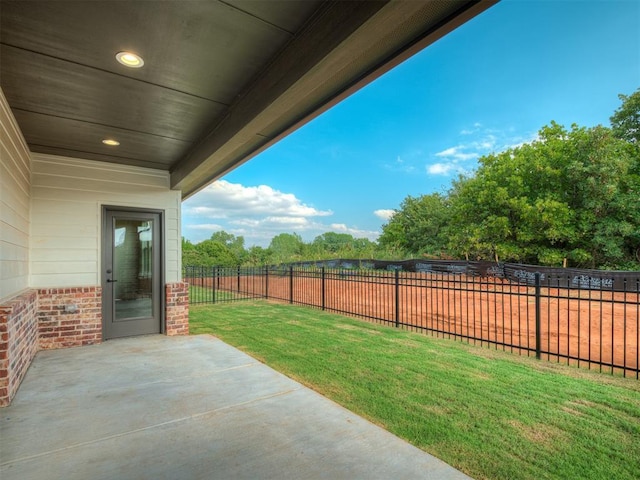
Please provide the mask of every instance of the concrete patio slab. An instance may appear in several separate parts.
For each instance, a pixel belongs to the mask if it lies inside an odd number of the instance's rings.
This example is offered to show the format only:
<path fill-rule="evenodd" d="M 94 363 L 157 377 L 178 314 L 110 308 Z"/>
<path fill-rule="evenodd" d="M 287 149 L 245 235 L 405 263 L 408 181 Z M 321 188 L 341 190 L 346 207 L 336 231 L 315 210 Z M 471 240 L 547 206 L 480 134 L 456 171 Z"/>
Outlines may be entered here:
<path fill-rule="evenodd" d="M 156 335 L 109 341 L 99 345 L 66 350 L 44 351 L 38 354 L 10 407 L 0 409 L 0 476 L 3 480 L 80 479 L 460 479 L 469 478 L 443 462 L 429 455 L 212 336 L 170 337 Z"/>

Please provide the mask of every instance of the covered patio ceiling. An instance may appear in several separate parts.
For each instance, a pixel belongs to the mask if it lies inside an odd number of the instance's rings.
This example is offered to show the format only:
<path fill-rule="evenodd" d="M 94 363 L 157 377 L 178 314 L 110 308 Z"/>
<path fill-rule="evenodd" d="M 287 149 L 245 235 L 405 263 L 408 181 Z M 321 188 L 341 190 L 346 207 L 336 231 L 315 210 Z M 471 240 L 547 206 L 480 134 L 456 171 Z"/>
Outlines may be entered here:
<path fill-rule="evenodd" d="M 261 151 L 458 26 L 495 4 L 499 0 L 349 1 L 306 0 L 130 1 L 0 1 L 0 84 L 31 151 L 161 169 L 171 172 L 171 185 L 187 197 Z M 145 59 L 143 68 L 127 68 L 116 61 L 115 54 L 122 51 L 132 51 Z M 111 147 L 101 142 L 109 137 L 121 143 Z"/>

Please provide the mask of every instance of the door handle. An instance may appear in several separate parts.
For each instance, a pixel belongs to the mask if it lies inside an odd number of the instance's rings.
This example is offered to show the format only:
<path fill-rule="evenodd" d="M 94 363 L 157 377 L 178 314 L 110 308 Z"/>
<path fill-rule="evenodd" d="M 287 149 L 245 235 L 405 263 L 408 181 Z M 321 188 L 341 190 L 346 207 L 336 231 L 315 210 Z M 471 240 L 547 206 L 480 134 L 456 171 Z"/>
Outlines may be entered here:
<path fill-rule="evenodd" d="M 117 280 L 107 279 L 107 281 L 106 279 L 107 283 L 113 283 L 117 282 Z"/>

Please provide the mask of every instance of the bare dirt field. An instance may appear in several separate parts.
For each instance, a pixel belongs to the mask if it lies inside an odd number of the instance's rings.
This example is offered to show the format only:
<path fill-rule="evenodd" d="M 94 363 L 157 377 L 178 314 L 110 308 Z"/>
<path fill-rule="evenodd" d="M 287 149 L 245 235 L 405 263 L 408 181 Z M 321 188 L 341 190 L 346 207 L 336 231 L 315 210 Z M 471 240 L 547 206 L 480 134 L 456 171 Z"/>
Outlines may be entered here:
<path fill-rule="evenodd" d="M 387 324 L 415 330 L 429 331 L 438 336 L 456 338 L 479 344 L 488 344 L 506 350 L 528 355 L 536 355 L 536 318 L 538 313 L 540 327 L 539 340 L 541 358 L 607 370 L 611 368 L 637 377 L 639 361 L 640 328 L 640 299 L 638 293 L 560 288 L 541 288 L 538 297 L 533 287 L 492 278 L 488 279 L 460 276 L 435 276 L 403 273 L 398 284 L 392 275 L 327 275 L 323 283 L 320 277 L 312 275 L 297 277 L 269 275 L 268 280 L 263 276 L 221 277 L 216 280 L 216 289 L 267 297 L 274 300 L 310 305 Z M 192 284 L 211 288 L 213 279 L 194 279 Z"/>

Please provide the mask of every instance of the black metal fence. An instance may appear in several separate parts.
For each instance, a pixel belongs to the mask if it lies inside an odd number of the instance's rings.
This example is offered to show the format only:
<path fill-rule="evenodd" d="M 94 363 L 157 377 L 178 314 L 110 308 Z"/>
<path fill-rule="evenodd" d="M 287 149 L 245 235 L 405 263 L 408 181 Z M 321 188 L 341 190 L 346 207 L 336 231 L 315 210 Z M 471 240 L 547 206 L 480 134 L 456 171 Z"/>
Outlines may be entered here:
<path fill-rule="evenodd" d="M 380 270 L 333 268 L 304 264 L 299 266 L 242 268 L 185 267 L 184 278 L 190 285 L 190 304 L 223 302 L 259 298 L 309 306 L 389 325 L 544 359 L 640 378 L 640 272 L 629 272 L 612 282 L 592 281 L 575 281 L 576 271 L 560 273 L 519 270 L 530 273 L 505 276 L 489 276 L 473 274 L 461 268 L 413 272 L 398 269 Z M 593 277 L 583 274 L 582 279 Z"/>

